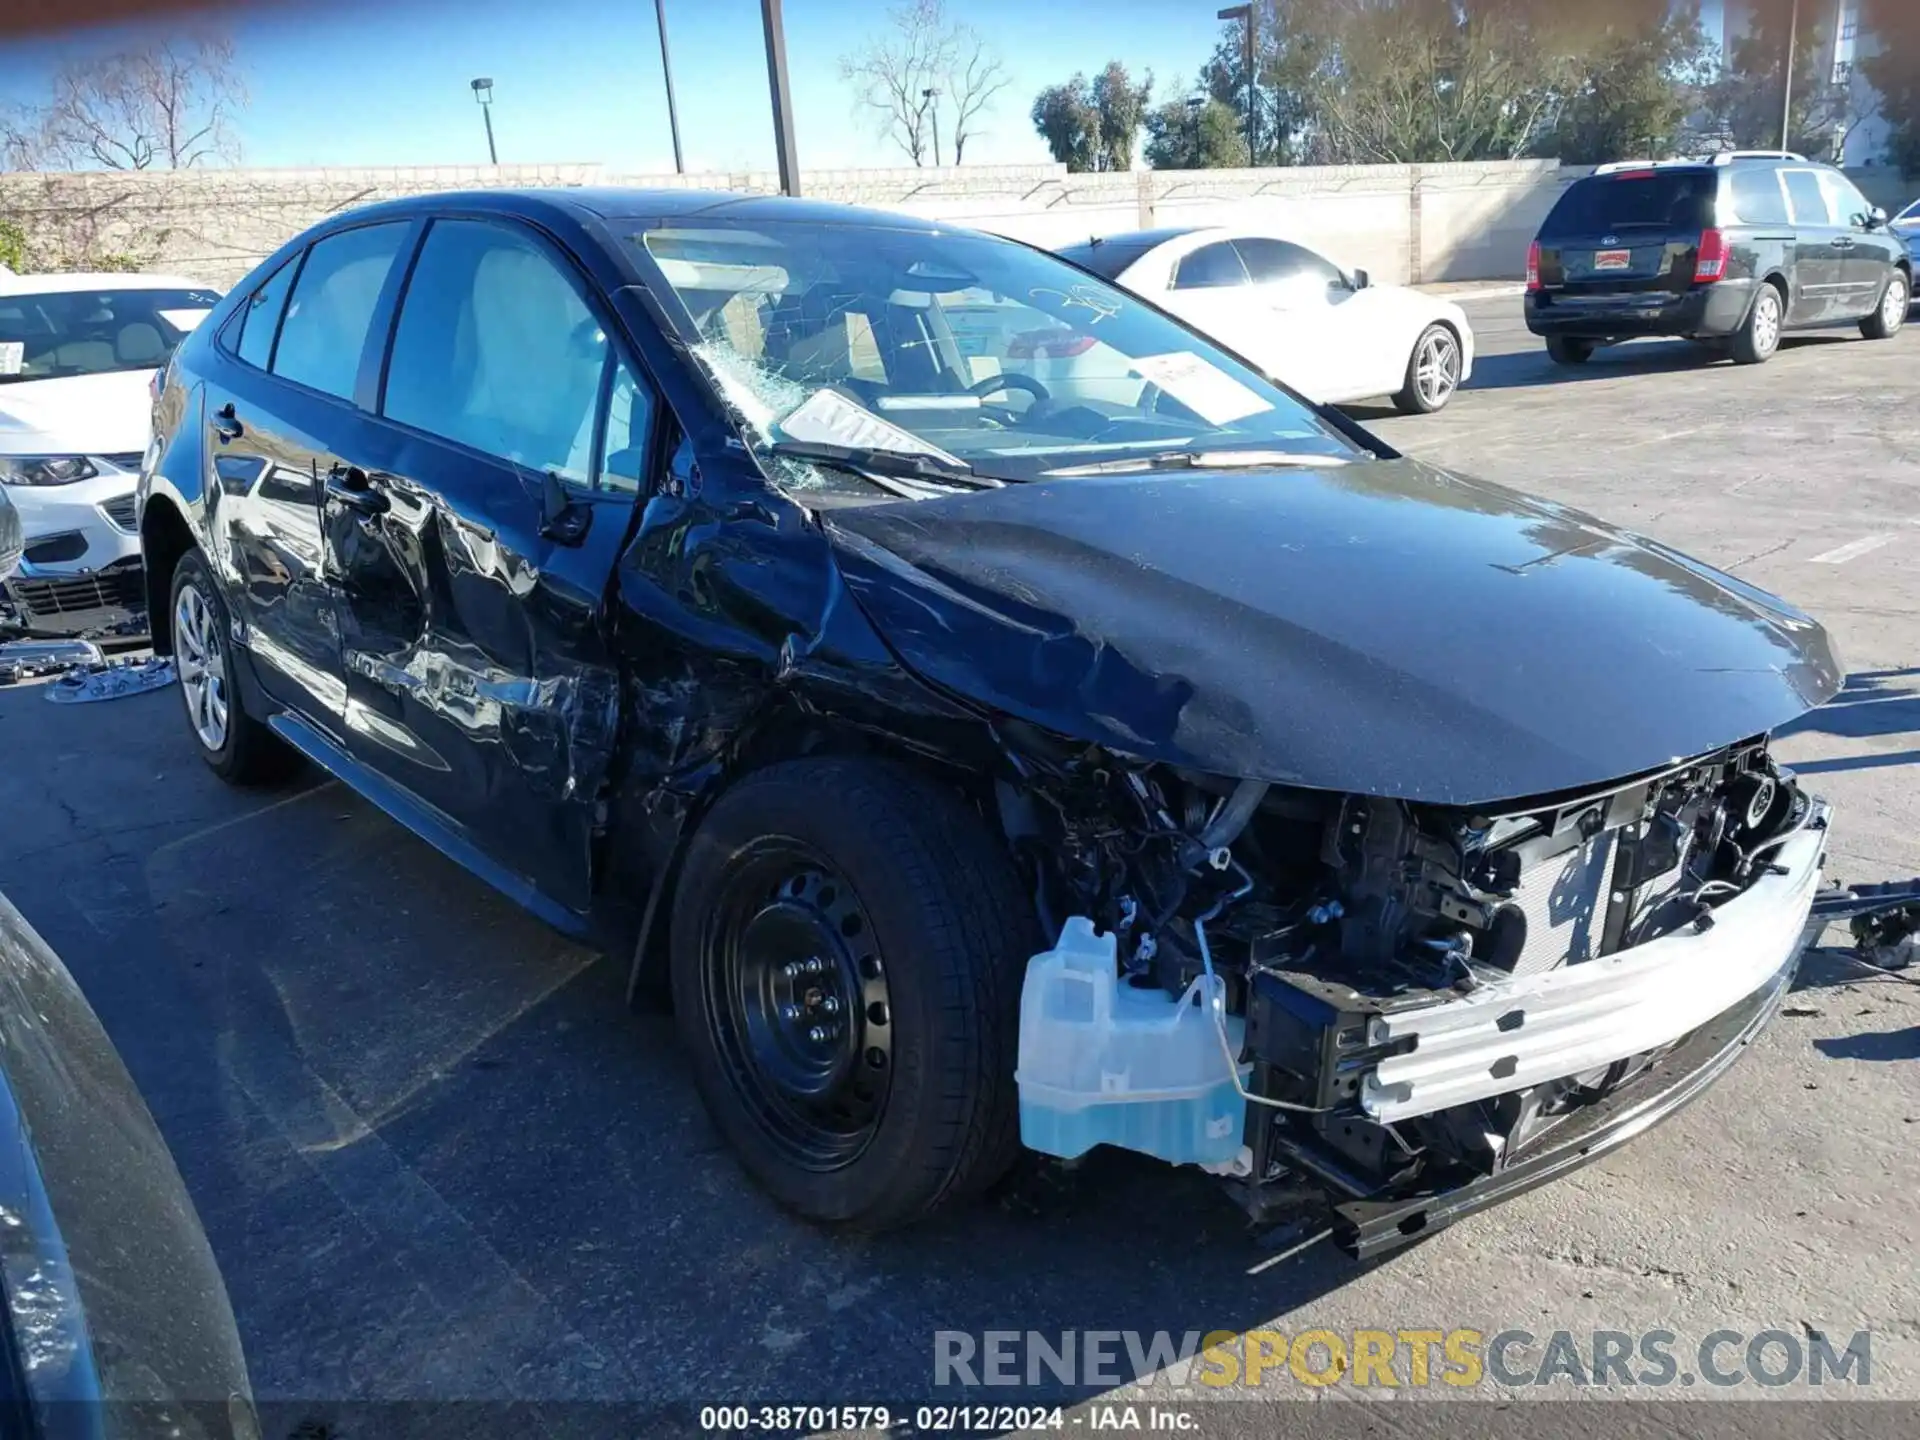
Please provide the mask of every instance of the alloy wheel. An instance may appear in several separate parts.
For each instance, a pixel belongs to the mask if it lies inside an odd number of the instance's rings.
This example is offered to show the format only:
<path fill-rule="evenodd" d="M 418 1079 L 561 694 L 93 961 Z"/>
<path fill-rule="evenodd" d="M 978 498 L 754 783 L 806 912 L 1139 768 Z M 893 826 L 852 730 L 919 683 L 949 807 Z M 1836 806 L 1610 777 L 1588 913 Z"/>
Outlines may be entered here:
<path fill-rule="evenodd" d="M 1440 409 L 1458 385 L 1461 365 L 1461 355 L 1458 343 L 1450 332 L 1442 328 L 1434 328 L 1422 338 L 1415 362 L 1415 381 L 1421 400 L 1430 409 Z"/>
<path fill-rule="evenodd" d="M 1881 318 L 1883 328 L 1890 332 L 1901 327 L 1905 321 L 1910 302 L 1910 296 L 1905 278 L 1896 273 L 1889 283 L 1883 302 Z"/>
<path fill-rule="evenodd" d="M 1756 301 L 1756 310 L 1753 321 L 1755 350 L 1762 355 L 1770 354 L 1776 349 L 1780 338 L 1780 306 L 1777 294 L 1770 286 L 1766 286 Z"/>
<path fill-rule="evenodd" d="M 191 725 L 205 750 L 218 753 L 228 741 L 229 705 L 225 659 L 216 612 L 196 586 L 190 583 L 181 588 L 176 605 L 174 628 L 177 672 Z"/>
<path fill-rule="evenodd" d="M 837 1170 L 859 1158 L 878 1127 L 892 1079 L 894 1025 L 887 976 L 870 918 L 850 885 L 824 858 L 789 840 L 768 837 L 740 858 L 706 931 L 703 969 L 707 1018 L 729 1079 L 768 1139 L 792 1162 L 816 1171 Z"/>

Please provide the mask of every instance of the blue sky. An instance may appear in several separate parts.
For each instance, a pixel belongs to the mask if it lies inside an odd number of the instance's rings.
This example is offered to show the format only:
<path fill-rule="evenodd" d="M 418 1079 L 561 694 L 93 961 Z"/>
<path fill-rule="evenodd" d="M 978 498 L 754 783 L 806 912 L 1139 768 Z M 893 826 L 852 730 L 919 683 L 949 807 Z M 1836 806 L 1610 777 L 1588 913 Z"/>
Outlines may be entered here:
<path fill-rule="evenodd" d="M 472 163 L 486 159 L 484 131 L 467 81 L 482 74 L 495 80 L 494 118 L 502 161 L 601 161 L 620 171 L 671 171 L 672 160 L 652 3 L 645 0 L 389 0 L 385 5 L 338 0 L 328 5 L 270 6 L 216 20 L 235 35 L 252 102 L 240 125 L 248 165 Z M 1041 86 L 1119 58 L 1135 73 L 1154 71 L 1157 98 L 1188 93 L 1219 32 L 1216 0 L 948 0 L 949 12 L 992 38 L 1013 78 L 966 155 L 969 162 L 1040 162 L 1049 158 L 1026 115 Z M 665 0 L 676 91 L 688 169 L 772 169 L 774 162 L 759 0 Z M 837 58 L 885 23 L 889 0 L 786 0 L 786 34 L 802 168 L 907 163 L 899 151 L 875 136 L 837 72 Z M 51 71 L 68 56 L 111 47 L 128 32 L 108 31 L 8 46 L 0 58 L 0 104 L 40 99 Z"/>

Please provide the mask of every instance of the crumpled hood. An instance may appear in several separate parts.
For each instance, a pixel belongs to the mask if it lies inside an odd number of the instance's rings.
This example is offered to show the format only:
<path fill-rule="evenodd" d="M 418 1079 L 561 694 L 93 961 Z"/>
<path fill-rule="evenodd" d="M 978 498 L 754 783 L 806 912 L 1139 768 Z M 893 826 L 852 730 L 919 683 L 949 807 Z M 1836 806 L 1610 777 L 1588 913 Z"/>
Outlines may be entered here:
<path fill-rule="evenodd" d="M 0 383 L 0 453 L 107 454 L 143 452 L 150 435 L 150 382 L 153 369 L 144 369 Z"/>
<path fill-rule="evenodd" d="M 1801 612 L 1731 576 L 1563 507 L 1401 459 L 1335 468 L 1066 479 L 924 501 L 832 510 L 824 519 L 849 587 L 901 658 L 927 679 L 986 705 L 1121 752 L 1225 775 L 1466 806 L 1603 783 L 1774 729 L 1828 699 L 1841 679 L 1825 630 Z"/>

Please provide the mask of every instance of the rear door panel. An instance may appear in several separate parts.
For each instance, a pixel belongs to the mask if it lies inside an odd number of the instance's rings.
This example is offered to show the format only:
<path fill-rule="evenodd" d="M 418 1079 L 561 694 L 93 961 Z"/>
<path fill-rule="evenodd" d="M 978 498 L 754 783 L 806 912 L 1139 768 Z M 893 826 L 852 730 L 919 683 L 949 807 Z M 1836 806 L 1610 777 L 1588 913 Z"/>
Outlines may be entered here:
<path fill-rule="evenodd" d="M 231 336 L 224 333 L 213 348 L 202 413 L 209 466 L 210 527 L 227 573 L 238 578 L 237 605 L 260 683 L 269 695 L 337 736 L 342 733 L 345 692 L 333 577 L 327 562 L 321 497 L 328 474 L 355 463 L 365 429 L 360 388 L 378 298 L 412 232 L 408 222 L 388 222 L 325 235 L 262 284 Z"/>

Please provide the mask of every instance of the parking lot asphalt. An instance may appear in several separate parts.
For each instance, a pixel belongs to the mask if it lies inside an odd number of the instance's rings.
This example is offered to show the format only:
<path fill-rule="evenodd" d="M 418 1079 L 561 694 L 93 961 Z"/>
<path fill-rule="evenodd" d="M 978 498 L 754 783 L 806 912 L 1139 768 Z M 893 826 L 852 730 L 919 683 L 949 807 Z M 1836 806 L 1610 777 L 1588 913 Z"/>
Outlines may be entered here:
<path fill-rule="evenodd" d="M 1911 1256 L 1920 1164 L 1920 1008 L 1912 984 L 1816 952 L 1786 1012 L 1703 1100 L 1604 1161 L 1366 1268 L 1319 1244 L 1287 1258 L 1258 1244 L 1208 1178 L 1100 1152 L 1070 1178 L 1023 1181 L 985 1203 L 901 1236 L 833 1236 L 789 1220 L 748 1185 L 701 1112 L 667 1019 L 622 1007 L 623 966 L 558 938 L 335 784 L 312 775 L 268 795 L 227 790 L 197 760 L 171 691 L 69 709 L 26 687 L 0 691 L 0 886 L 67 961 L 119 1047 L 173 1149 L 223 1268 L 259 1394 L 314 1409 L 354 1399 L 626 1400 L 657 1408 L 660 1434 L 714 1401 L 1082 1400 L 1092 1391 L 935 1392 L 934 1332 L 1459 1327 L 1553 1331 L 1873 1331 L 1872 1397 L 1920 1399 L 1920 1284 Z M 1545 494 L 1660 538 L 1796 600 L 1833 629 L 1851 674 L 1847 691 L 1780 745 L 1837 808 L 1833 870 L 1853 880 L 1920 874 L 1920 326 L 1889 342 L 1794 340 L 1764 369 L 1736 369 L 1678 344 L 1633 345 L 1557 371 L 1518 326 L 1517 299 L 1472 303 L 1483 350 L 1475 382 L 1440 416 L 1379 418 L 1378 430 L 1412 455 Z M 1304 1391 L 1283 1375 L 1238 1400 L 1294 1400 Z M 1231 1408 L 1250 1434 L 1271 1428 L 1259 1409 Z"/>

